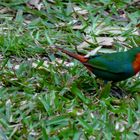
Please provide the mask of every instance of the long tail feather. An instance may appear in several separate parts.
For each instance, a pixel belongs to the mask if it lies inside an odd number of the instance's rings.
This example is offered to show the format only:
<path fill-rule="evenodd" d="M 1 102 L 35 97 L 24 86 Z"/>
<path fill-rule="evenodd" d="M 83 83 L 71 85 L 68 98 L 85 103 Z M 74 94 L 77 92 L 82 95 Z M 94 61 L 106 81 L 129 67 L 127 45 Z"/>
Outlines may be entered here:
<path fill-rule="evenodd" d="M 57 49 L 66 54 L 69 55 L 69 56 L 74 58 L 78 60 L 83 63 L 87 62 L 88 60 L 88 58 L 86 58 L 82 55 L 76 54 L 73 53 L 58 47 L 56 47 Z"/>

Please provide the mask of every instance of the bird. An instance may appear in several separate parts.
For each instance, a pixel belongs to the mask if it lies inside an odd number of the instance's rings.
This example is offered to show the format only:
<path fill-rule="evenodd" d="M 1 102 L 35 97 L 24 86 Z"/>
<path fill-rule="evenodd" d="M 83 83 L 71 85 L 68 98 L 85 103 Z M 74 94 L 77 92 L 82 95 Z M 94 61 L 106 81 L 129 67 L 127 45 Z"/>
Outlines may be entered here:
<path fill-rule="evenodd" d="M 121 52 L 117 52 L 102 54 L 97 54 L 92 56 L 86 57 L 84 56 L 86 55 L 82 55 L 75 53 L 71 52 L 65 49 L 58 47 L 55 48 L 58 49 L 58 50 L 79 61 L 91 72 L 98 78 L 103 79 L 101 80 L 108 81 L 117 82 L 125 80 L 137 74 L 140 70 L 140 47 L 138 47 L 132 48 L 126 51 Z"/>

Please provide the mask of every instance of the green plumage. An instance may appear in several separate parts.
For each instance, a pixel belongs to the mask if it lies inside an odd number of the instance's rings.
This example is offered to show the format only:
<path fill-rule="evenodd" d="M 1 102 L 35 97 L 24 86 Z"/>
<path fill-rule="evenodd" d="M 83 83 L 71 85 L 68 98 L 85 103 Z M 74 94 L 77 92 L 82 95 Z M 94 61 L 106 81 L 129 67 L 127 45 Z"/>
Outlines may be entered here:
<path fill-rule="evenodd" d="M 105 80 L 114 81 L 119 81 L 124 80 L 134 75 L 135 75 L 134 69 L 132 64 L 134 61 L 138 52 L 140 53 L 140 48 L 135 48 L 125 52 L 120 52 L 108 54 L 93 56 L 89 57 L 88 61 L 85 63 L 83 64 L 92 67 L 93 71 L 92 71 L 96 76 Z"/>

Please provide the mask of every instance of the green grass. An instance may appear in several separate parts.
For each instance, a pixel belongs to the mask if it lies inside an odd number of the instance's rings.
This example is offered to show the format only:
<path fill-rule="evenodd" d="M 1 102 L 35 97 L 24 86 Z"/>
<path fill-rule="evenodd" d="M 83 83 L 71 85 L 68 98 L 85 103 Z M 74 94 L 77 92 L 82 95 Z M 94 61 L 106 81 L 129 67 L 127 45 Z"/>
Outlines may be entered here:
<path fill-rule="evenodd" d="M 125 37 L 125 45 L 117 40 L 114 42 L 114 46 L 105 46 L 103 47 L 119 51 L 126 49 L 128 45 L 135 47 L 140 46 L 139 35 L 134 34 L 136 24 L 139 24 L 139 15 L 140 11 L 138 6 L 133 4 L 131 0 L 119 1 L 108 0 L 92 1 L 78 1 L 80 0 L 62 1 L 57 0 L 53 3 L 43 0 L 43 7 L 40 11 L 36 9 L 32 9 L 26 5 L 26 1 L 19 0 L 18 3 L 16 0 L 6 1 L 0 1 L 1 12 L 5 7 L 7 11 L 0 14 L 0 72 L 0 139 L 6 140 L 9 139 L 26 139 L 31 140 L 35 139 L 54 140 L 64 139 L 66 140 L 91 139 L 120 140 L 134 140 L 139 139 L 140 129 L 140 83 L 139 76 L 131 78 L 118 84 L 122 89 L 126 90 L 127 94 L 125 98 L 119 99 L 109 96 L 110 92 L 110 85 L 103 86 L 103 81 L 96 78 L 91 74 L 78 62 L 59 52 L 56 52 L 51 49 L 51 46 L 56 44 L 63 48 L 75 51 L 75 47 L 85 41 L 85 35 L 95 40 L 94 43 L 89 43 L 88 47 L 82 49 L 78 49 L 80 52 L 87 53 L 100 45 L 95 41 L 99 37 L 114 37 L 118 36 Z M 77 6 L 88 12 L 84 14 L 72 10 L 76 5 Z M 118 11 L 123 9 L 127 18 L 122 19 Z M 68 68 L 65 64 L 66 61 L 74 62 L 74 66 Z M 111 32 L 110 27 L 121 28 L 119 32 Z M 75 27 L 75 25 L 80 25 L 80 29 Z M 108 16 L 104 16 L 105 12 L 108 12 Z M 104 30 L 108 27 L 107 31 Z"/>

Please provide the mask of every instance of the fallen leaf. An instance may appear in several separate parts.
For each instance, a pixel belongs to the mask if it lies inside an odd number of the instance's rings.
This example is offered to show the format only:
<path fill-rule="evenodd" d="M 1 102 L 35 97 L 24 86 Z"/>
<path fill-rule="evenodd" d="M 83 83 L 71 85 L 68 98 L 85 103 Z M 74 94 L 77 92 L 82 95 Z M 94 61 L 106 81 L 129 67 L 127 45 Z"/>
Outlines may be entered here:
<path fill-rule="evenodd" d="M 41 0 L 30 0 L 27 5 L 32 8 L 34 8 L 34 7 L 39 10 L 41 10 L 43 4 L 39 1 Z"/>
<path fill-rule="evenodd" d="M 117 40 L 121 42 L 124 42 L 126 38 L 124 37 L 119 36 L 117 37 L 96 37 L 96 40 L 92 38 L 89 38 L 85 39 L 85 41 L 81 43 L 81 44 L 77 46 L 78 49 L 82 49 L 90 46 L 90 42 L 92 44 L 98 44 L 100 46 L 112 46 L 114 42 L 114 40 Z"/>
<path fill-rule="evenodd" d="M 85 56 L 85 57 L 89 58 L 87 57 L 92 56 L 96 54 L 102 47 L 103 46 L 100 46 L 91 51 L 86 55 Z"/>

